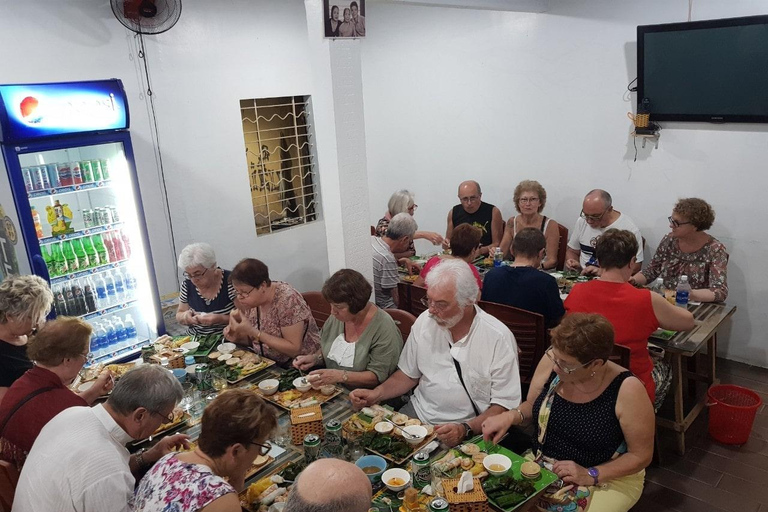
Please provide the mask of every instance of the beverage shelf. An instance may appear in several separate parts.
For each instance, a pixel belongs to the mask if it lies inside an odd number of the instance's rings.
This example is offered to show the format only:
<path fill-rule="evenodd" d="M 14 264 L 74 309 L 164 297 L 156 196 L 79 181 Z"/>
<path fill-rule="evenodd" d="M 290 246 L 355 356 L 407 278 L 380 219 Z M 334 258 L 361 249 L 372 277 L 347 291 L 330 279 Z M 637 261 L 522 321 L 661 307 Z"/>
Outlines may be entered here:
<path fill-rule="evenodd" d="M 39 241 L 40 245 L 47 245 L 66 240 L 70 240 L 83 237 L 114 230 L 119 228 L 124 224 L 121 222 L 114 223 L 100 226 L 95 226 L 65 234 L 41 238 Z"/>
<path fill-rule="evenodd" d="M 139 301 L 136 299 L 133 299 L 93 312 L 84 315 L 80 315 L 79 318 L 89 321 L 95 319 L 120 311 L 127 309 L 135 305 Z"/>
<path fill-rule="evenodd" d="M 93 359 L 93 360 L 86 364 L 86 366 L 90 366 L 94 364 L 108 364 L 130 356 L 135 354 L 137 355 L 140 353 L 141 347 L 149 344 L 149 338 L 144 338 L 129 346 L 125 347 L 113 352 L 108 353 Z"/>
<path fill-rule="evenodd" d="M 53 277 L 50 281 L 52 286 L 68 282 L 69 281 L 83 277 L 90 276 L 106 271 L 118 268 L 124 267 L 129 260 L 123 260 L 118 262 L 110 263 L 96 267 L 83 270 L 61 276 Z"/>
<path fill-rule="evenodd" d="M 28 192 L 28 196 L 30 199 L 70 193 L 79 192 L 102 188 L 111 188 L 112 184 L 111 180 L 104 180 L 106 181 L 92 182 L 69 186 L 63 186 L 47 189 Z"/>

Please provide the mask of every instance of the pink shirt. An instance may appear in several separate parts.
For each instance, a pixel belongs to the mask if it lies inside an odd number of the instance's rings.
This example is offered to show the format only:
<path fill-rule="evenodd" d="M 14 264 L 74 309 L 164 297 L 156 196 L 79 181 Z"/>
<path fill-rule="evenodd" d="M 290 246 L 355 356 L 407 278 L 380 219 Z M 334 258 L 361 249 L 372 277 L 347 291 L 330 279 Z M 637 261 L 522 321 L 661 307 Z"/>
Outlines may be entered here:
<path fill-rule="evenodd" d="M 434 256 L 425 264 L 420 273 L 420 277 L 425 280 L 427 275 L 432 268 L 436 265 L 443 259 L 439 256 Z M 482 291 L 483 282 L 476 267 L 472 263 L 467 263 L 472 271 L 477 281 L 479 287 Z"/>

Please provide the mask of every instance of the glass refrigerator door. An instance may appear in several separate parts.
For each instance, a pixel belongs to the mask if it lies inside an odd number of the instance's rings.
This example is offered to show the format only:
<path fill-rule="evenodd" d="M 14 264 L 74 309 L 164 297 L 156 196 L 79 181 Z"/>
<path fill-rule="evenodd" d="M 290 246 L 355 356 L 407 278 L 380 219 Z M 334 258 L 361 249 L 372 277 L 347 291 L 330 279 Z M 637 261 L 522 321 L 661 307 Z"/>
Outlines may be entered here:
<path fill-rule="evenodd" d="M 149 339 L 154 339 L 157 324 L 154 293 L 150 283 L 140 228 L 141 217 L 133 193 L 132 179 L 122 142 L 111 143 L 21 154 L 19 156 L 41 252 L 49 272 L 56 314 L 82 317 L 94 327 L 91 343 L 92 362 L 110 362 L 136 350 Z"/>

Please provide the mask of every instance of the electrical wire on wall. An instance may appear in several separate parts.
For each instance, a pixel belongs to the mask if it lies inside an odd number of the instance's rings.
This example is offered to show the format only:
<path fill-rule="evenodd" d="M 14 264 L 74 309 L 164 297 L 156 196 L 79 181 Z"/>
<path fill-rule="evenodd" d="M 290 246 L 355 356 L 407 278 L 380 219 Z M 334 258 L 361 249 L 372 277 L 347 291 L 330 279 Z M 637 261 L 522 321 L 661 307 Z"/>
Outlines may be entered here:
<path fill-rule="evenodd" d="M 177 276 L 179 270 L 177 266 L 176 254 L 178 255 L 175 239 L 173 223 L 168 194 L 166 178 L 164 172 L 163 158 L 159 139 L 159 135 L 156 112 L 148 62 L 144 41 L 143 34 L 137 33 L 133 36 L 138 43 L 138 49 L 137 54 L 143 66 L 144 74 L 142 78 L 142 82 L 146 89 L 147 106 L 151 115 L 150 130 L 155 156 L 158 174 L 162 187 L 162 194 L 165 205 L 165 211 L 167 222 L 169 227 L 170 241 L 174 255 L 173 259 L 173 263 Z"/>
<path fill-rule="evenodd" d="M 688 3 L 688 22 L 691 22 L 692 18 L 692 12 L 693 4 L 693 0 L 689 0 Z"/>

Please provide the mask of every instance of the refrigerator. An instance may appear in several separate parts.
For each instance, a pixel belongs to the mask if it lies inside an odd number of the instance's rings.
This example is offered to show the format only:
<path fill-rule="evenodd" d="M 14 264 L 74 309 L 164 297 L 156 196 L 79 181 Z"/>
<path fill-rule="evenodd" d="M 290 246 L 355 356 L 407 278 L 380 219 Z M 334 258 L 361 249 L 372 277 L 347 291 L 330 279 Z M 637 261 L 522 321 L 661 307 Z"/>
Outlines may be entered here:
<path fill-rule="evenodd" d="M 80 317 L 93 326 L 88 364 L 117 362 L 134 357 L 140 349 L 165 331 L 130 137 L 127 99 L 120 79 L 61 83 L 0 85 L 0 140 L 3 155 L 0 176 L 0 274 L 35 274 L 47 280 L 54 295 L 54 308 L 50 317 L 63 315 Z"/>

